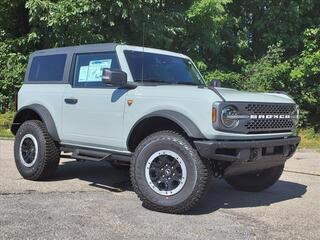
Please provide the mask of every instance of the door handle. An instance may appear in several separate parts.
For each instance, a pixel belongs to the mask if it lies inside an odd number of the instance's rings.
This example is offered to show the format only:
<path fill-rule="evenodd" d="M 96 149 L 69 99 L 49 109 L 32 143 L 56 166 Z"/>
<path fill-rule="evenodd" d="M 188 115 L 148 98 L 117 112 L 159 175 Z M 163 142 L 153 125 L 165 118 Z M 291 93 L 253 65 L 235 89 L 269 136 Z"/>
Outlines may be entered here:
<path fill-rule="evenodd" d="M 65 103 L 68 104 L 77 104 L 78 100 L 79 99 L 71 98 L 68 98 L 64 99 Z"/>

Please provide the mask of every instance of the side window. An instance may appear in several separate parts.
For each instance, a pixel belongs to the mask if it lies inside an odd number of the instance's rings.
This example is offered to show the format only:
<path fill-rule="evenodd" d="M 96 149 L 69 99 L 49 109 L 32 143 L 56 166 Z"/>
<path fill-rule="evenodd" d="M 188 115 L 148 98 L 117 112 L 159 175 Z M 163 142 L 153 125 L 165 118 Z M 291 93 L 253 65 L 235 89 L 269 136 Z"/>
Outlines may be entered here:
<path fill-rule="evenodd" d="M 76 55 L 76 61 L 74 71 L 74 78 L 73 82 L 75 87 L 101 87 L 106 86 L 102 81 L 102 72 L 104 68 L 108 68 L 112 70 L 120 70 L 119 63 L 115 52 L 110 52 L 108 53 L 101 53 L 79 54 Z"/>
<path fill-rule="evenodd" d="M 33 82 L 56 82 L 63 81 L 63 77 L 64 71 L 67 55 L 65 54 L 57 54 L 55 55 L 37 56 L 32 59 L 31 67 L 29 72 L 28 81 Z"/>

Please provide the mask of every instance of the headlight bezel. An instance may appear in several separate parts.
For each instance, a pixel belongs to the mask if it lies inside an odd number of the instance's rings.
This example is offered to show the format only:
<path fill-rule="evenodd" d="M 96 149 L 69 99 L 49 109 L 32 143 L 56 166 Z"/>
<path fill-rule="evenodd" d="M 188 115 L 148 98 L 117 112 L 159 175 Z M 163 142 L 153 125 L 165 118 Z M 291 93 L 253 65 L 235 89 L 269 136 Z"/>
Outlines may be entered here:
<path fill-rule="evenodd" d="M 233 129 L 237 127 L 239 124 L 239 119 L 238 119 L 234 117 L 238 115 L 238 111 L 237 107 L 236 107 L 232 105 L 227 105 L 221 110 L 220 119 L 223 126 L 229 129 Z"/>

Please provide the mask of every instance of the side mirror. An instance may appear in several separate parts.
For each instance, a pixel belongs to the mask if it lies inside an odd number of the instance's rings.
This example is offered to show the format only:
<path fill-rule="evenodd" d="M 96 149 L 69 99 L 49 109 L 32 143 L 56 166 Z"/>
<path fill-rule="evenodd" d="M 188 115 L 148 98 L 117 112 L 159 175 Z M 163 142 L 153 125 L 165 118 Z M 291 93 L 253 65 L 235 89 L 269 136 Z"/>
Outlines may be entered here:
<path fill-rule="evenodd" d="M 112 71 L 106 68 L 104 69 L 103 70 L 102 77 L 102 81 L 107 84 L 108 84 L 121 87 L 125 87 L 127 84 L 127 75 L 125 72 L 121 71 Z"/>
<path fill-rule="evenodd" d="M 214 87 L 221 87 L 221 81 L 216 79 L 214 79 L 213 81 L 212 79 L 211 86 Z"/>

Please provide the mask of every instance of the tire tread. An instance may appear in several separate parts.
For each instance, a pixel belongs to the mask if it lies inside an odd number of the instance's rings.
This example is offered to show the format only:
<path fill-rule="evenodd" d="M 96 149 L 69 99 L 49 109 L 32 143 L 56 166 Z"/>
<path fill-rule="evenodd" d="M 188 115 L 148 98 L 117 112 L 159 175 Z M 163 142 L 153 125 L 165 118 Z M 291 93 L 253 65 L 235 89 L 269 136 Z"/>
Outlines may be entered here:
<path fill-rule="evenodd" d="M 157 132 L 145 138 L 138 146 L 133 156 L 133 161 L 130 168 L 130 176 L 132 185 L 135 191 L 139 198 L 143 202 L 143 206 L 151 210 L 168 213 L 175 214 L 180 214 L 188 211 L 196 205 L 200 200 L 205 193 L 207 189 L 211 172 L 210 162 L 206 159 L 201 160 L 197 152 L 187 140 L 187 139 L 180 134 L 174 131 L 168 130 Z M 137 156 L 144 147 L 146 143 L 151 141 L 155 139 L 159 140 L 174 141 L 177 143 L 192 155 L 192 156 L 196 161 L 197 167 L 200 171 L 198 173 L 198 181 L 196 189 L 187 200 L 173 207 L 161 206 L 154 203 L 149 200 L 144 196 L 139 188 L 137 181 L 135 177 L 134 170 L 136 164 Z"/>
<path fill-rule="evenodd" d="M 29 128 L 32 128 L 40 134 L 41 134 L 44 139 L 44 155 L 43 160 L 42 158 L 43 163 L 38 165 L 37 169 L 34 170 L 32 175 L 27 176 L 23 175 L 23 170 L 19 164 L 17 164 L 17 168 L 24 178 L 35 181 L 48 179 L 54 173 L 56 169 L 59 164 L 60 158 L 60 150 L 56 143 L 53 140 L 49 134 L 43 122 L 36 120 L 31 120 L 23 123 L 19 129 L 17 133 L 24 131 Z M 42 143 L 38 143 L 39 145 Z M 16 152 L 16 147 L 15 150 Z"/>

